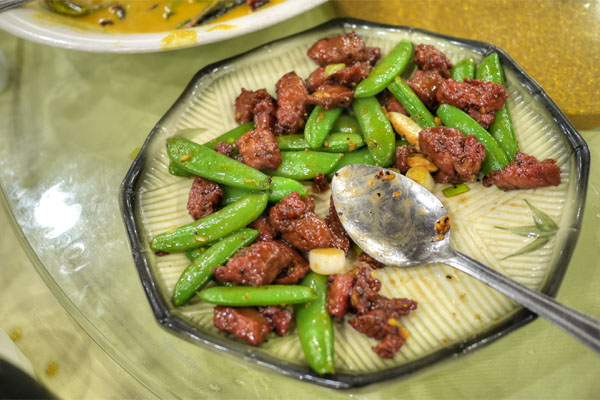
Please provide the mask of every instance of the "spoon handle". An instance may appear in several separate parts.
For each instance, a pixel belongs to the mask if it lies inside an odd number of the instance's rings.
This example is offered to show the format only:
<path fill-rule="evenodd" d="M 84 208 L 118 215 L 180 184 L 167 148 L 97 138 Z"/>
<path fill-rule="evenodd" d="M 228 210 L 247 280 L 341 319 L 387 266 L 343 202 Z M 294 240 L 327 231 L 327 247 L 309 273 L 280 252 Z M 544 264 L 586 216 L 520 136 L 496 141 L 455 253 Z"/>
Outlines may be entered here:
<path fill-rule="evenodd" d="M 447 264 L 479 280 L 519 303 L 529 310 L 562 328 L 598 352 L 600 352 L 600 321 L 590 317 L 560 303 L 548 296 L 527 287 L 459 252 L 455 251 L 454 255 L 443 261 Z"/>

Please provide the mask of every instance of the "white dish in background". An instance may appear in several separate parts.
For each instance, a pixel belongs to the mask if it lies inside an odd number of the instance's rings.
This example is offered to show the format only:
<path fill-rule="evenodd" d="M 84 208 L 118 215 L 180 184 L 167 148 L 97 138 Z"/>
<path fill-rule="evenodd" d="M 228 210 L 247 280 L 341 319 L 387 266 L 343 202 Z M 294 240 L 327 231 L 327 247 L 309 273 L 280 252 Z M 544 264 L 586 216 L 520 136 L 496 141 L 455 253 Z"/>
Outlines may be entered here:
<path fill-rule="evenodd" d="M 303 13 L 326 2 L 328 0 L 288 0 L 248 15 L 227 21 L 227 25 L 233 25 L 231 29 L 213 29 L 217 24 L 208 24 L 184 30 L 176 30 L 163 32 L 134 34 L 128 33 L 107 33 L 90 28 L 84 29 L 62 23 L 59 19 L 45 18 L 43 14 L 53 14 L 40 8 L 30 7 L 22 7 L 0 14 L 0 29 L 24 39 L 51 46 L 85 51 L 105 53 L 134 53 L 155 52 L 190 47 L 212 43 L 234 38 L 265 28 Z"/>

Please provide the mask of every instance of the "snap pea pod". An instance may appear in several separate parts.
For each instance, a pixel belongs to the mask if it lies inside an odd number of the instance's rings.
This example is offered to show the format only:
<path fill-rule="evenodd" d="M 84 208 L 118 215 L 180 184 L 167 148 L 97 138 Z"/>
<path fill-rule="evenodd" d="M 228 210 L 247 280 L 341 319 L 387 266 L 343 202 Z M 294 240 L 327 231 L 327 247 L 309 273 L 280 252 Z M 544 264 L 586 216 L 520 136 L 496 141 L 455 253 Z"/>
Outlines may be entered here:
<path fill-rule="evenodd" d="M 292 304 L 300 304 L 315 300 L 318 294 L 312 288 L 299 285 L 265 285 L 260 287 L 244 286 L 234 286 L 230 287 L 224 286 L 213 287 L 203 290 L 198 293 L 199 298 L 204 301 L 213 304 L 238 307 L 261 306 Z"/>
<path fill-rule="evenodd" d="M 182 177 L 188 177 L 194 175 L 180 167 L 172 161 L 170 161 L 168 167 L 169 173 L 172 175 Z"/>
<path fill-rule="evenodd" d="M 248 245 L 254 241 L 259 233 L 256 229 L 243 228 L 223 238 L 198 256 L 192 262 L 184 271 L 175 285 L 173 295 L 173 302 L 175 306 L 180 306 L 185 304 L 194 296 L 195 292 L 202 289 L 212 278 L 212 269 L 223 264 L 241 248 Z"/>
<path fill-rule="evenodd" d="M 389 90 L 408 112 L 413 120 L 423 129 L 435 127 L 436 125 L 434 117 L 424 104 L 404 80 L 398 77 L 388 86 Z"/>
<path fill-rule="evenodd" d="M 364 148 L 357 151 L 344 154 L 344 156 L 337 162 L 332 170 L 329 174 L 325 174 L 330 181 L 332 178 L 334 173 L 343 167 L 347 165 L 355 164 L 376 165 L 376 163 L 370 152 L 368 148 Z"/>
<path fill-rule="evenodd" d="M 224 141 L 232 145 L 235 145 L 235 141 L 239 139 L 247 132 L 255 128 L 254 122 L 251 121 L 244 124 L 240 125 L 205 143 L 203 145 L 214 150 L 219 142 Z"/>
<path fill-rule="evenodd" d="M 296 319 L 299 337 L 302 348 L 308 362 L 315 372 L 321 374 L 334 373 L 334 335 L 332 319 L 327 310 L 326 304 L 327 300 L 327 276 L 318 274 L 312 271 L 302 280 L 301 285 L 311 288 L 317 293 L 317 299 L 307 304 L 296 306 Z"/>
<path fill-rule="evenodd" d="M 352 133 L 334 132 L 327 137 L 323 144 L 324 147 L 317 149 L 318 151 L 333 152 L 337 153 L 344 152 L 351 152 L 366 145 L 361 134 Z M 278 136 L 277 139 L 279 148 L 283 151 L 295 151 L 309 149 L 309 146 L 303 135 L 296 134 Z"/>
<path fill-rule="evenodd" d="M 200 247 L 186 252 L 186 256 L 190 261 L 194 261 L 194 259 L 198 257 L 208 249 L 212 244 L 212 243 Z"/>
<path fill-rule="evenodd" d="M 269 197 L 268 198 L 268 202 L 277 202 L 293 192 L 298 192 L 301 196 L 305 196 L 307 194 L 303 185 L 299 182 L 293 179 L 274 176 L 272 179 L 271 187 L 267 192 Z M 260 191 L 255 191 L 223 185 L 222 187 L 224 194 L 221 204 L 226 205 L 230 204 L 243 198 L 252 193 L 260 193 Z"/>
<path fill-rule="evenodd" d="M 321 106 L 317 105 L 310 114 L 304 128 L 304 136 L 310 148 L 315 149 L 321 148 L 324 142 L 332 128 L 334 123 L 343 111 L 342 107 L 336 107 L 329 110 L 325 110 Z"/>
<path fill-rule="evenodd" d="M 265 190 L 269 188 L 271 179 L 263 173 L 240 162 L 230 158 L 202 145 L 193 142 L 187 139 L 179 137 L 173 137 L 168 140 L 167 153 L 170 159 L 179 167 L 191 173 L 222 184 L 249 189 Z"/>
<path fill-rule="evenodd" d="M 378 166 L 386 167 L 390 165 L 394 162 L 395 146 L 395 134 L 390 122 L 384 113 L 380 104 L 376 98 L 372 97 L 355 98 L 352 105 L 369 150 L 375 161 Z"/>
<path fill-rule="evenodd" d="M 511 117 L 509 112 L 507 103 L 505 103 L 502 108 L 495 113 L 494 121 L 488 129 L 490 133 L 497 141 L 500 146 L 505 152 L 510 161 L 514 160 L 515 154 L 519 149 Z M 477 69 L 477 79 L 488 81 L 505 85 L 505 81 L 504 72 L 497 53 L 492 53 L 481 62 Z"/>
<path fill-rule="evenodd" d="M 153 251 L 173 252 L 180 251 L 185 251 L 197 248 L 226 236 L 231 233 L 246 226 L 257 218 L 265 209 L 267 205 L 268 196 L 265 192 L 261 194 L 252 194 L 205 217 L 193 222 L 158 235 L 152 241 L 151 246 Z"/>
<path fill-rule="evenodd" d="M 332 128 L 332 132 L 337 132 L 350 133 L 362 135 L 362 131 L 361 130 L 357 120 L 353 116 L 343 113 L 338 118 L 335 122 Z"/>
<path fill-rule="evenodd" d="M 393 80 L 396 77 L 402 73 L 410 61 L 412 53 L 412 44 L 407 41 L 401 41 L 377 64 L 369 74 L 368 77 L 359 83 L 355 90 L 355 98 L 363 98 L 376 95 L 388 86 Z"/>
<path fill-rule="evenodd" d="M 313 179 L 319 173 L 326 175 L 331 171 L 343 154 L 312 151 L 281 151 L 282 161 L 276 170 L 272 171 L 266 171 L 269 175 L 284 177 L 299 180 L 308 180 Z"/>
<path fill-rule="evenodd" d="M 481 172 L 486 175 L 494 171 L 502 170 L 505 166 L 509 164 L 508 158 L 496 141 L 479 123 L 461 110 L 453 106 L 447 104 L 443 104 L 438 107 L 437 114 L 445 126 L 455 128 L 461 131 L 465 136 L 473 134 L 486 149 L 486 157 L 481 167 Z"/>
<path fill-rule="evenodd" d="M 460 81 L 461 83 L 465 79 L 473 79 L 475 75 L 475 62 L 473 58 L 468 57 L 461 60 L 452 67 L 450 71 L 451 78 L 456 81 Z"/>

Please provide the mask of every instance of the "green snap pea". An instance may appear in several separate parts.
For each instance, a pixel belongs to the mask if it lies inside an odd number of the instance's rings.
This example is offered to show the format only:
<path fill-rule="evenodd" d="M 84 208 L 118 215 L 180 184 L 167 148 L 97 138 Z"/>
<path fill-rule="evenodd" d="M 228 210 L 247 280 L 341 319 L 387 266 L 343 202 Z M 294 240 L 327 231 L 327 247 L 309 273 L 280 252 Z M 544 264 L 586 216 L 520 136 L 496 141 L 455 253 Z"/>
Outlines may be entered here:
<path fill-rule="evenodd" d="M 158 235 L 152 241 L 151 246 L 153 251 L 172 252 L 192 250 L 219 239 L 246 226 L 260 216 L 267 206 L 268 196 L 265 192 L 261 194 L 252 194 L 205 217 L 193 222 Z"/>
<path fill-rule="evenodd" d="M 188 177 L 194 175 L 180 167 L 172 161 L 170 161 L 168 167 L 169 173 L 172 175 L 182 177 Z"/>
<path fill-rule="evenodd" d="M 461 110 L 453 106 L 447 104 L 443 104 L 438 107 L 437 114 L 445 126 L 455 128 L 461 131 L 465 136 L 473 134 L 486 149 L 486 157 L 481 167 L 481 171 L 486 175 L 494 171 L 502 170 L 509 162 L 507 156 L 494 138 L 475 120 Z"/>
<path fill-rule="evenodd" d="M 353 108 L 362 131 L 369 150 L 378 166 L 386 167 L 390 165 L 394 162 L 395 146 L 395 134 L 392 127 L 379 102 L 375 97 L 365 97 L 363 98 L 355 98 L 353 102 Z"/>
<path fill-rule="evenodd" d="M 282 162 L 275 171 L 266 171 L 271 175 L 289 178 L 297 180 L 307 180 L 314 179 L 317 174 L 321 173 L 327 175 L 334 167 L 343 154 L 321 152 L 315 151 L 281 151 Z"/>
<path fill-rule="evenodd" d="M 496 140 L 500 146 L 505 152 L 510 161 L 514 160 L 515 154 L 519 149 L 511 117 L 509 112 L 507 102 L 503 107 L 495 113 L 494 121 L 488 129 L 490 133 Z M 504 72 L 497 53 L 493 53 L 482 60 L 477 70 L 477 79 L 488 81 L 505 85 L 505 81 Z"/>
<path fill-rule="evenodd" d="M 310 148 L 315 149 L 321 148 L 324 142 L 332 128 L 334 123 L 343 111 L 343 108 L 338 107 L 328 110 L 323 109 L 321 106 L 317 105 L 310 114 L 304 129 L 304 136 Z"/>
<path fill-rule="evenodd" d="M 214 150 L 219 142 L 224 141 L 230 144 L 235 146 L 235 141 L 239 139 L 246 133 L 251 130 L 255 128 L 254 122 L 251 121 L 244 124 L 238 126 L 229 131 L 224 133 L 216 138 L 204 143 L 204 147 L 205 146 Z"/>
<path fill-rule="evenodd" d="M 293 179 L 274 176 L 272 179 L 271 187 L 267 192 L 269 197 L 268 198 L 268 202 L 277 202 L 293 192 L 296 192 L 302 196 L 307 194 L 303 185 L 299 182 Z M 250 191 L 246 189 L 239 188 L 223 185 L 222 187 L 224 194 L 221 204 L 226 205 L 230 204 L 243 198 L 252 193 L 261 193 L 258 191 Z"/>
<path fill-rule="evenodd" d="M 338 118 L 335 122 L 332 128 L 332 132 L 352 133 L 362 135 L 362 132 L 356 118 L 350 115 L 343 113 Z"/>
<path fill-rule="evenodd" d="M 413 120 L 423 129 L 435 127 L 436 125 L 434 117 L 424 104 L 405 81 L 398 77 L 388 86 L 389 90 L 408 112 Z"/>
<path fill-rule="evenodd" d="M 173 295 L 173 302 L 175 306 L 180 306 L 185 304 L 194 296 L 195 292 L 202 289 L 212 278 L 212 268 L 215 268 L 223 264 L 241 248 L 248 245 L 254 241 L 260 232 L 254 229 L 244 228 L 225 237 L 203 252 L 196 258 L 192 262 L 184 271 L 175 285 Z"/>
<path fill-rule="evenodd" d="M 396 77 L 402 73 L 410 61 L 412 54 L 412 44 L 407 41 L 401 41 L 375 66 L 366 79 L 360 82 L 356 88 L 355 93 L 355 98 L 363 98 L 376 95 L 388 86 Z"/>
<path fill-rule="evenodd" d="M 207 147 L 203 146 L 181 137 L 173 137 L 168 140 L 167 153 L 170 159 L 179 167 L 191 173 L 222 184 L 249 189 L 265 190 L 269 188 L 271 179 L 263 173 L 240 162 L 219 153 Z"/>
<path fill-rule="evenodd" d="M 296 319 L 299 337 L 302 348 L 308 362 L 315 372 L 322 374 L 334 373 L 334 335 L 332 319 L 328 312 L 326 305 L 327 301 L 327 276 L 317 274 L 311 271 L 302 281 L 301 285 L 311 288 L 317 293 L 317 299 L 307 304 L 296 306 Z"/>
<path fill-rule="evenodd" d="M 318 151 L 333 152 L 337 153 L 344 152 L 351 152 L 366 145 L 361 134 L 352 133 L 334 132 L 327 137 L 323 144 L 324 147 L 317 149 Z M 310 148 L 303 135 L 299 134 L 286 135 L 278 136 L 277 139 L 280 150 L 285 151 L 296 151 L 308 149 Z"/>
<path fill-rule="evenodd" d="M 450 73 L 451 77 L 453 80 L 462 82 L 465 79 L 473 79 L 475 75 L 475 62 L 473 58 L 469 57 L 461 60 L 452 67 Z"/>
<path fill-rule="evenodd" d="M 188 260 L 193 261 L 208 249 L 212 244 L 212 243 L 200 247 L 186 252 L 186 256 Z"/>
<path fill-rule="evenodd" d="M 315 290 L 309 287 L 298 285 L 264 285 L 259 287 L 245 286 L 231 286 L 233 287 L 221 286 L 213 287 L 200 291 L 198 294 L 201 300 L 213 304 L 238 307 L 261 306 L 292 304 L 300 304 L 315 300 L 317 297 Z"/>
<path fill-rule="evenodd" d="M 376 165 L 376 163 L 368 148 L 364 148 L 354 152 L 344 154 L 344 155 L 335 165 L 333 169 L 327 176 L 328 179 L 331 180 L 334 173 L 343 167 L 348 165 L 355 164 Z"/>

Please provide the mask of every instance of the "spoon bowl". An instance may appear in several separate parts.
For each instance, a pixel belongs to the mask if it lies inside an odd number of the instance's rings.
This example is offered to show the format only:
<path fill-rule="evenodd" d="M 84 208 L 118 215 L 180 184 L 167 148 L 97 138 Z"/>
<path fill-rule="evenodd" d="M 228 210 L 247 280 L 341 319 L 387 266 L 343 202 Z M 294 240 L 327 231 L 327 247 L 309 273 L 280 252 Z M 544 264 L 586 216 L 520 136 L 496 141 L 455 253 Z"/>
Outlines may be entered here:
<path fill-rule="evenodd" d="M 600 353 L 600 321 L 592 318 L 559 303 L 550 297 L 529 288 L 453 249 L 450 245 L 451 220 L 442 202 L 432 193 L 414 181 L 393 171 L 374 166 L 355 164 L 340 169 L 334 176 L 331 187 L 334 204 L 342 224 L 353 241 L 374 259 L 392 267 L 412 267 L 429 263 L 444 263 L 472 276 L 516 301 L 533 312 L 558 325 Z"/>

